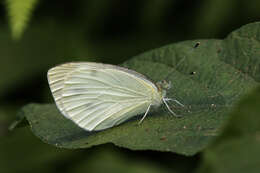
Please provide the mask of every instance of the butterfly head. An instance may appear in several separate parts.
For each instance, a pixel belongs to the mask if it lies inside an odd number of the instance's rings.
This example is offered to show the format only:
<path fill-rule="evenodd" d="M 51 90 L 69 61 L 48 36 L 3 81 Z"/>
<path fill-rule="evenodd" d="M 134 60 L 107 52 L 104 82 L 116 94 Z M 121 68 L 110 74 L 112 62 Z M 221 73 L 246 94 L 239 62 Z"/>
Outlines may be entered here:
<path fill-rule="evenodd" d="M 159 90 L 169 90 L 171 87 L 171 81 L 167 82 L 169 81 L 163 80 L 158 82 L 157 81 L 156 86 L 157 86 Z"/>
<path fill-rule="evenodd" d="M 171 84 L 170 80 L 169 82 L 165 80 L 164 80 L 157 82 L 156 85 L 158 89 L 158 90 L 161 94 L 163 98 L 164 97 L 166 96 L 166 91 L 170 89 L 171 88 Z"/>

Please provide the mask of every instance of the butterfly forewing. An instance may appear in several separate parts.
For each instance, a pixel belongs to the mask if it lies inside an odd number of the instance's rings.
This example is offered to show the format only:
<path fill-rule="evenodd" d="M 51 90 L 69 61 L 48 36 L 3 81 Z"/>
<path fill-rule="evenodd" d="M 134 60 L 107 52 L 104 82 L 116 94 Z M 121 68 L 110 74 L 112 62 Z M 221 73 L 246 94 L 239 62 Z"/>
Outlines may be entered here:
<path fill-rule="evenodd" d="M 49 84 L 57 106 L 63 115 L 75 122 L 79 126 L 87 130 L 100 130 L 111 127 L 124 121 L 138 114 L 145 112 L 151 102 L 153 92 L 158 92 L 154 84 L 136 72 L 120 67 L 96 63 L 68 63 L 52 68 L 48 73 L 48 78 Z"/>

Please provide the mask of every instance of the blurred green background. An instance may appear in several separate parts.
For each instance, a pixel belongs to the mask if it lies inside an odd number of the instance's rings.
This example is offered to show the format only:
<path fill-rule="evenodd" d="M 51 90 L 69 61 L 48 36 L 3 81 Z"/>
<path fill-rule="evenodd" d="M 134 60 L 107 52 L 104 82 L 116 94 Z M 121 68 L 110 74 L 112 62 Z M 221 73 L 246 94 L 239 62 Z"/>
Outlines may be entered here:
<path fill-rule="evenodd" d="M 14 20 L 13 13 L 20 13 L 19 9 L 28 8 L 21 3 L 12 10 L 12 3 L 18 0 L 0 1 L 0 56 L 1 60 L 0 67 L 1 74 L 0 79 L 0 172 L 73 172 L 189 172 L 193 171 L 198 165 L 201 160 L 200 155 L 186 157 L 170 153 L 163 153 L 152 151 L 133 151 L 116 147 L 111 144 L 103 145 L 83 150 L 69 150 L 59 149 L 43 143 L 31 133 L 28 127 L 9 132 L 8 127 L 15 118 L 17 110 L 22 106 L 31 102 L 46 103 L 53 102 L 47 83 L 46 73 L 49 68 L 63 62 L 76 61 L 94 61 L 115 64 L 119 64 L 132 57 L 145 51 L 171 43 L 185 40 L 209 38 L 223 39 L 227 34 L 245 24 L 260 20 L 260 0 L 148 0 L 133 0 L 129 1 L 111 0 L 78 0 L 74 1 L 62 0 L 48 0 L 42 1 L 30 0 L 22 1 L 26 3 L 32 1 L 36 2 L 27 18 Z M 17 35 L 20 31 L 15 30 L 15 23 L 19 20 L 24 20 L 23 24 L 27 24 L 19 39 Z"/>

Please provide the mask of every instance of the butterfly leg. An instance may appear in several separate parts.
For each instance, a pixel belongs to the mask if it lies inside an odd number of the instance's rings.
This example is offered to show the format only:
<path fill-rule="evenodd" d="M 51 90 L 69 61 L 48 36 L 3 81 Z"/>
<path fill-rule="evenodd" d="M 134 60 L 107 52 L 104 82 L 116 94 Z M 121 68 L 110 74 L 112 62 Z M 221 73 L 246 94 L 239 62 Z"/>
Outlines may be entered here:
<path fill-rule="evenodd" d="M 150 109 L 151 105 L 152 104 L 150 104 L 147 109 L 144 115 L 141 120 L 140 120 L 138 124 L 141 124 L 144 119 L 148 113 Z"/>
<path fill-rule="evenodd" d="M 163 101 L 170 113 L 171 113 L 176 117 L 182 117 L 182 115 L 178 115 L 173 112 L 170 108 L 167 102 L 166 101 L 168 100 L 164 99 L 163 100 Z"/>
<path fill-rule="evenodd" d="M 165 101 L 173 101 L 180 105 L 180 106 L 184 107 L 184 105 L 177 100 L 175 99 L 168 98 L 164 98 Z"/>

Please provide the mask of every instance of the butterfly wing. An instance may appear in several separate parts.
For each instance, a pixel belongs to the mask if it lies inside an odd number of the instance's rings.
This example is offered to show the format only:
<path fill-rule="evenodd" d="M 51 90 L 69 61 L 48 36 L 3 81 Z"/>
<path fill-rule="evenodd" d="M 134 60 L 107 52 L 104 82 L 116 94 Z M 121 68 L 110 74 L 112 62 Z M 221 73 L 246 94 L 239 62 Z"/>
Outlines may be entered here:
<path fill-rule="evenodd" d="M 138 114 L 145 112 L 152 100 L 152 92 L 157 92 L 157 89 L 153 83 L 146 79 L 140 74 L 124 68 L 116 66 L 96 63 L 68 63 L 52 68 L 48 73 L 49 84 L 57 106 L 63 115 L 75 122 L 79 126 L 87 130 L 100 130 L 114 126 Z"/>
<path fill-rule="evenodd" d="M 80 65 L 77 63 L 67 63 L 55 67 L 49 70 L 48 73 L 47 78 L 48 76 L 48 82 L 53 96 L 56 104 L 61 113 L 66 116 L 66 114 L 65 114 L 62 102 L 62 90 L 64 87 L 64 82 L 66 78 L 69 74 L 70 73 Z"/>

